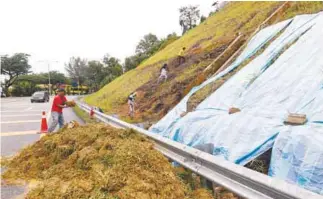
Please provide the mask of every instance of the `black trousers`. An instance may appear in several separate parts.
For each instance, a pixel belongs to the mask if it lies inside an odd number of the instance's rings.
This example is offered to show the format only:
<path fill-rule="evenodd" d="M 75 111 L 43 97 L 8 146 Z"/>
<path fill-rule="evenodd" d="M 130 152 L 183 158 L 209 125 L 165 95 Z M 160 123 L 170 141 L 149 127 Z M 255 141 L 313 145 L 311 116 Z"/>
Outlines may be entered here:
<path fill-rule="evenodd" d="M 178 56 L 178 65 L 180 65 L 184 63 L 185 63 L 185 57 L 183 56 Z"/>

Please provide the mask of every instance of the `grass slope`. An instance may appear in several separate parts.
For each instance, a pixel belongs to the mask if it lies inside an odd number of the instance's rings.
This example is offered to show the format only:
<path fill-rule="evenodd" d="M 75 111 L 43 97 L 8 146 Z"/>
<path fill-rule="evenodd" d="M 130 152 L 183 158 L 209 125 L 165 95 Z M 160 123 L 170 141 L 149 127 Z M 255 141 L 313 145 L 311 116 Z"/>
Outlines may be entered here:
<path fill-rule="evenodd" d="M 127 96 L 133 91 L 138 91 L 137 104 L 138 113 L 136 114 L 135 121 L 152 120 L 157 120 L 164 116 L 186 93 L 191 87 L 204 81 L 206 78 L 200 75 L 205 67 L 215 58 L 224 51 L 229 44 L 233 41 L 239 32 L 243 34 L 242 42 L 238 43 L 233 49 L 238 48 L 263 21 L 280 6 L 284 2 L 231 2 L 223 9 L 212 16 L 195 28 L 191 30 L 179 39 L 169 45 L 142 63 L 135 69 L 128 72 L 113 81 L 97 92 L 85 98 L 87 103 L 103 108 L 106 112 L 119 114 L 121 118 L 130 121 L 127 117 Z M 299 14 L 310 13 L 315 13 L 323 10 L 323 2 L 288 2 L 284 9 L 277 14 L 267 25 L 273 24 L 292 17 Z M 168 62 L 170 69 L 169 80 L 165 83 L 161 84 L 157 84 L 157 80 L 160 66 L 163 62 Z M 188 49 L 186 53 L 187 62 L 177 67 L 174 60 L 178 52 L 184 45 Z M 216 71 L 220 65 L 235 51 L 233 50 L 227 56 L 214 66 L 212 71 Z"/>

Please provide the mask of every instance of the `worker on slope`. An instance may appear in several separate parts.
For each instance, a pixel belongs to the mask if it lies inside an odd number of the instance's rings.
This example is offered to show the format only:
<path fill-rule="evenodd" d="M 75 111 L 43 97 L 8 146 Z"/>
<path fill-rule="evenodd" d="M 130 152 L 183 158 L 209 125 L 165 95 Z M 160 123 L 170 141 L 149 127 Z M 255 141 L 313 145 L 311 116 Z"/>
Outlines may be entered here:
<path fill-rule="evenodd" d="M 64 125 L 63 108 L 67 108 L 68 106 L 65 104 L 67 100 L 65 96 L 65 90 L 61 88 L 59 89 L 58 90 L 57 94 L 54 98 L 52 106 L 51 111 L 52 122 L 49 128 L 48 127 L 48 132 L 53 132 L 58 124 L 61 129 Z"/>
<path fill-rule="evenodd" d="M 179 52 L 178 57 L 178 66 L 182 64 L 183 63 L 185 63 L 185 60 L 184 53 L 186 49 L 184 46 Z"/>
<path fill-rule="evenodd" d="M 165 82 L 167 80 L 168 66 L 167 64 L 164 64 L 160 70 L 160 75 L 158 79 L 158 83 L 157 81 L 158 84 L 163 78 Z"/>
<path fill-rule="evenodd" d="M 130 94 L 128 98 L 129 114 L 129 115 L 132 119 L 134 116 L 135 110 L 134 106 L 135 108 L 135 98 L 137 93 L 135 92 L 134 92 Z"/>

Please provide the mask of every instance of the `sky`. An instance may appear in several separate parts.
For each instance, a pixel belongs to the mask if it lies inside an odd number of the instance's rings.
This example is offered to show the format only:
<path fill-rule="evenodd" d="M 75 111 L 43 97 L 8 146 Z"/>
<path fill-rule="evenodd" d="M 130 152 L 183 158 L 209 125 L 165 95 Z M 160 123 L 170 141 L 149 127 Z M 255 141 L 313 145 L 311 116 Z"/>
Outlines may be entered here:
<path fill-rule="evenodd" d="M 78 56 L 91 60 L 101 60 L 106 53 L 118 58 L 123 62 L 125 57 L 134 54 L 136 45 L 143 36 L 148 33 L 152 33 L 158 36 L 158 38 L 164 37 L 173 32 L 180 34 L 181 30 L 178 20 L 179 16 L 179 7 L 189 5 L 198 5 L 201 12 L 206 17 L 214 8 L 211 6 L 214 0 L 138 0 L 118 0 L 114 1 L 110 0 L 0 0 L 0 21 L 1 25 L 0 36 L 0 55 L 10 54 L 21 52 L 31 54 L 30 61 L 33 72 L 48 72 L 48 63 L 51 70 L 56 70 L 65 73 L 64 66 L 72 56 Z"/>

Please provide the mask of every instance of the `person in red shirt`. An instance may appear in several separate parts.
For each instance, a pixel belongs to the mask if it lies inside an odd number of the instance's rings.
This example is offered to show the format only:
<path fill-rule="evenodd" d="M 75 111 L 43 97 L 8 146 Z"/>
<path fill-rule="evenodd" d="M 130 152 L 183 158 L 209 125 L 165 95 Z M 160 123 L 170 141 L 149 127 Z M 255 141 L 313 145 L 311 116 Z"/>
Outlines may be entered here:
<path fill-rule="evenodd" d="M 53 132 L 58 124 L 60 129 L 61 128 L 64 126 L 63 108 L 67 108 L 68 107 L 64 104 L 67 100 L 65 96 L 65 90 L 63 89 L 58 89 L 58 93 L 57 94 L 54 98 L 51 110 L 51 114 L 52 120 L 50 127 L 48 128 L 48 132 Z"/>

